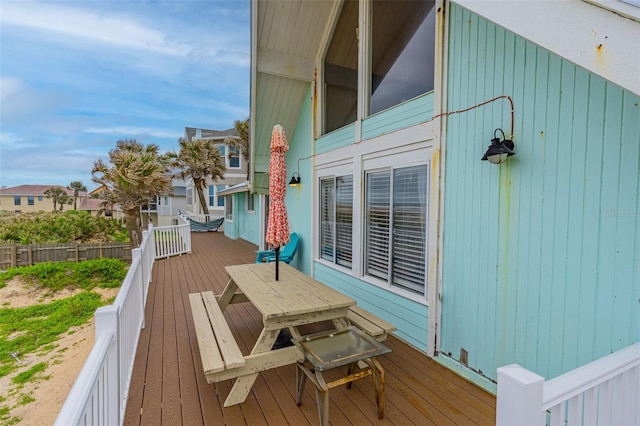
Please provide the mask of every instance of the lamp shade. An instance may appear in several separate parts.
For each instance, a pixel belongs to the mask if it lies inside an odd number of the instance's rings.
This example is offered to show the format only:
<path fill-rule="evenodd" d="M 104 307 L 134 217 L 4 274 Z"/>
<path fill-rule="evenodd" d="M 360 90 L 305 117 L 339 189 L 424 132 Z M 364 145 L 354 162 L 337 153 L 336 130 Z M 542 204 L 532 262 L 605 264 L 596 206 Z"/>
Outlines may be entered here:
<path fill-rule="evenodd" d="M 504 132 L 500 129 L 496 129 L 494 132 L 494 136 L 489 147 L 482 158 L 482 160 L 487 160 L 494 164 L 499 164 L 505 161 L 509 157 L 515 155 L 514 148 L 515 146 L 512 140 L 504 139 Z M 502 140 L 495 135 L 499 130 L 503 136 Z"/>
<path fill-rule="evenodd" d="M 290 181 L 289 180 L 289 185 L 293 187 L 298 186 L 296 185 L 300 184 L 300 178 L 296 171 L 294 173 Z"/>

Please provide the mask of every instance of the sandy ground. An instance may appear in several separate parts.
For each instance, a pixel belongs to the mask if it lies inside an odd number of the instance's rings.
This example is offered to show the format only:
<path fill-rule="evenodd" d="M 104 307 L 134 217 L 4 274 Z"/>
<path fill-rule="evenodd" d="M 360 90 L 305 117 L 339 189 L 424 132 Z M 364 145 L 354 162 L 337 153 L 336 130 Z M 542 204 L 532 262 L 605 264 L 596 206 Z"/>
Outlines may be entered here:
<path fill-rule="evenodd" d="M 8 398 L 0 405 L 10 407 L 10 416 L 22 418 L 16 425 L 49 425 L 53 424 L 94 343 L 94 322 L 93 318 L 82 327 L 71 328 L 70 332 L 60 337 L 55 349 L 46 354 L 30 354 L 19 357 L 22 366 L 18 372 L 23 371 L 40 362 L 47 362 L 48 368 L 40 375 L 50 378 L 32 383 L 26 383 L 22 389 L 16 391 L 16 386 L 11 383 L 11 379 L 16 373 L 0 378 L 0 395 Z M 19 280 L 14 279 L 5 287 L 0 290 L 0 302 L 3 307 L 23 307 L 38 303 L 46 303 L 75 295 L 79 290 L 72 291 L 67 289 L 51 294 L 47 294 L 43 291 L 23 286 Z M 105 298 L 115 297 L 119 289 L 93 289 Z M 25 405 L 18 406 L 18 402 L 24 394 L 36 399 Z"/>

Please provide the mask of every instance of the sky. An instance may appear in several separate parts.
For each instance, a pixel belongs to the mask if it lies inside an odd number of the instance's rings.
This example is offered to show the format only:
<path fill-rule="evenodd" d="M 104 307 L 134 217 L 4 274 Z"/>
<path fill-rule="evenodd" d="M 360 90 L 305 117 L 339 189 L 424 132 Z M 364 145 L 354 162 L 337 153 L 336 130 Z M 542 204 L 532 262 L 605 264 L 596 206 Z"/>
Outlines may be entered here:
<path fill-rule="evenodd" d="M 144 144 L 157 144 L 162 152 L 178 149 L 177 139 L 184 136 L 185 127 L 223 130 L 231 128 L 235 120 L 247 118 L 249 114 L 250 19 L 249 0 L 171 0 L 167 1 L 79 0 L 36 1 L 26 0 L 0 0 L 0 186 L 10 187 L 24 184 L 68 186 L 71 181 L 81 181 L 90 191 L 97 186 L 91 179 L 91 170 L 95 161 L 101 158 L 108 161 L 108 153 L 120 139 L 134 139 Z"/>

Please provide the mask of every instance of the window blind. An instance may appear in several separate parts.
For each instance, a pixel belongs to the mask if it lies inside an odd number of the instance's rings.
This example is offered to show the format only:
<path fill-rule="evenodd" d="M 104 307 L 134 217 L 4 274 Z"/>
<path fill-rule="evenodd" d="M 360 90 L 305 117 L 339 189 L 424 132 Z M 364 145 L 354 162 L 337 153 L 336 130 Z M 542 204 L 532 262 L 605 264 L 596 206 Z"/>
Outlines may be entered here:
<path fill-rule="evenodd" d="M 426 224 L 427 170 L 426 166 L 414 167 L 394 170 L 393 191 L 393 220 L 392 263 L 393 267 L 392 284 L 420 294 L 424 294 L 426 273 Z"/>
<path fill-rule="evenodd" d="M 336 202 L 335 211 L 336 233 L 335 239 L 336 259 L 337 264 L 351 268 L 352 264 L 352 232 L 353 224 L 352 220 L 353 212 L 353 176 L 344 176 L 336 178 Z"/>
<path fill-rule="evenodd" d="M 389 171 L 367 173 L 366 179 L 366 201 L 365 274 L 387 281 L 389 281 L 389 246 L 390 212 L 391 176 Z"/>

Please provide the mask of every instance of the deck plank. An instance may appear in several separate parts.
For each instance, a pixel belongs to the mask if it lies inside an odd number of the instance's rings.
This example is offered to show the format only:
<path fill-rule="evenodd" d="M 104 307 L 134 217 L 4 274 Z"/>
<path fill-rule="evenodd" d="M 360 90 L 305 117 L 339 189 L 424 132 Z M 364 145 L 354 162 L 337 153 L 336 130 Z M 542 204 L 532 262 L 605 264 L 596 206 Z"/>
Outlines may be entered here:
<path fill-rule="evenodd" d="M 299 408 L 295 402 L 295 364 L 261 373 L 245 403 L 224 409 L 223 404 L 233 384 L 231 380 L 208 385 L 204 376 L 188 297 L 189 293 L 209 291 L 220 294 L 229 281 L 224 266 L 254 262 L 256 246 L 245 241 L 228 239 L 221 233 L 192 233 L 192 254 L 156 261 L 145 310 L 146 326 L 141 332 L 136 355 L 124 424 L 137 426 L 142 424 L 237 425 L 318 425 L 315 390 L 308 380 L 303 403 Z M 392 335 L 385 342 L 393 351 L 379 359 L 386 371 L 385 420 L 377 421 L 371 379 L 357 380 L 350 390 L 343 386 L 330 390 L 330 422 L 335 425 L 350 424 L 403 425 L 407 424 L 436 425 L 476 424 L 480 425 L 495 424 L 495 397 L 472 384 Z M 250 352 L 262 328 L 262 316 L 252 305 L 244 303 L 229 306 L 224 314 L 243 354 Z M 302 332 L 311 333 L 327 328 L 329 324 L 311 324 L 303 327 Z M 340 374 L 333 370 L 330 375 Z"/>

